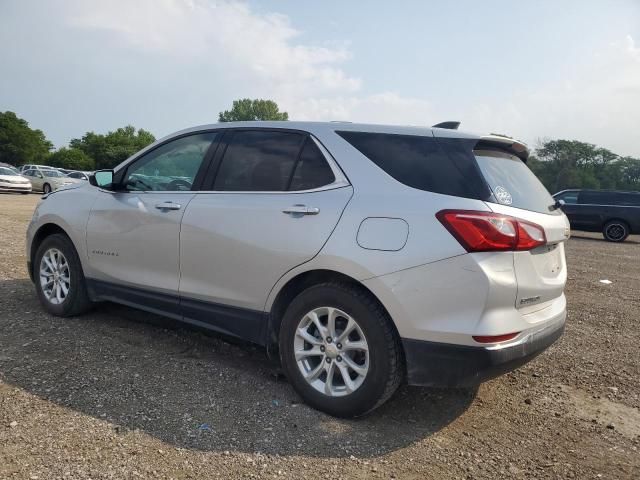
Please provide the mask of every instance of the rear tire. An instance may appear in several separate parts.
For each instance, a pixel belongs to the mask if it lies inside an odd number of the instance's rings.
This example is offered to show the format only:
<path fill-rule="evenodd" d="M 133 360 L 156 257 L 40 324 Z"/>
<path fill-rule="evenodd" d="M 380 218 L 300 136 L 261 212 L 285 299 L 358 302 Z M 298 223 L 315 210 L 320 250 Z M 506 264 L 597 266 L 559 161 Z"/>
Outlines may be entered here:
<path fill-rule="evenodd" d="M 43 186 L 43 193 L 46 194 L 50 193 L 51 191 L 52 190 L 50 185 L 46 183 Z"/>
<path fill-rule="evenodd" d="M 291 303 L 286 311 L 281 324 L 279 341 L 281 361 L 285 372 L 293 387 L 310 406 L 331 415 L 339 417 L 355 417 L 363 415 L 378 407 L 392 396 L 404 378 L 404 360 L 400 340 L 385 310 L 366 290 L 350 284 L 330 282 L 313 286 L 299 294 Z"/>
<path fill-rule="evenodd" d="M 612 220 L 607 222 L 603 228 L 603 236 L 607 241 L 614 242 L 622 242 L 629 236 L 630 232 L 628 225 L 624 221 L 618 220 Z"/>
<path fill-rule="evenodd" d="M 66 317 L 79 315 L 89 310 L 92 304 L 88 296 L 85 279 L 78 255 L 71 241 L 65 234 L 54 234 L 44 239 L 36 252 L 33 265 L 36 290 L 39 299 L 46 311 L 55 316 Z"/>

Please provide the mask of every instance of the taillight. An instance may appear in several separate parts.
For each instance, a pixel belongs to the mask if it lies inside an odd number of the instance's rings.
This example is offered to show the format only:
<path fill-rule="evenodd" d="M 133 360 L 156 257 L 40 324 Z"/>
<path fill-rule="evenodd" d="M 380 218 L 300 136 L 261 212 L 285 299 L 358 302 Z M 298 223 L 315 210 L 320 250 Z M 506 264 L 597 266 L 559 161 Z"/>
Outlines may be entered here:
<path fill-rule="evenodd" d="M 489 212 L 458 210 L 443 210 L 436 214 L 437 218 L 468 252 L 530 250 L 546 243 L 546 238 L 544 230 L 541 226 L 510 216 Z"/>

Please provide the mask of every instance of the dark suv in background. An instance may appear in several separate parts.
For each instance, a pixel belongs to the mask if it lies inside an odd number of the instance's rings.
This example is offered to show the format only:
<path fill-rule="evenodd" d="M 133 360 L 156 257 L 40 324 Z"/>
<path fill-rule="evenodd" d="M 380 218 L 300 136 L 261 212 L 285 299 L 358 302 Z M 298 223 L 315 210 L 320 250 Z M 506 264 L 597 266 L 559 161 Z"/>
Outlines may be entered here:
<path fill-rule="evenodd" d="M 602 231 L 604 238 L 609 241 L 620 242 L 625 240 L 631 233 L 640 233 L 640 192 L 615 191 L 607 190 L 591 190 L 573 189 L 560 191 L 554 195 L 554 199 L 564 201 L 562 209 L 569 219 L 572 229 L 595 232 Z"/>

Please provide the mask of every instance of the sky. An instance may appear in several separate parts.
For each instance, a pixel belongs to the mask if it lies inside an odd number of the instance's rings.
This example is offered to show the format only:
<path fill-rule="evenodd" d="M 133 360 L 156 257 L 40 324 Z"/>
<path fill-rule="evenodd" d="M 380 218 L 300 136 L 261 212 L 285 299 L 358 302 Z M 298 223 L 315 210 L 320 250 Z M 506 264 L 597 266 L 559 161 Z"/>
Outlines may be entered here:
<path fill-rule="evenodd" d="M 0 0 L 0 111 L 11 110 L 45 133 L 58 148 L 89 131 L 103 133 L 128 124 L 151 131 L 157 138 L 186 127 L 216 122 L 220 111 L 229 109 L 234 98 L 270 98 L 294 120 L 342 120 L 373 123 L 430 125 L 447 120 L 462 121 L 461 129 L 481 133 L 497 132 L 520 138 L 535 147 L 540 140 L 554 138 L 573 139 L 601 145 L 619 154 L 640 157 L 640 0 L 541 0 L 524 2 L 508 0 L 408 1 L 327 1 L 275 0 L 271 1 L 175 0 Z"/>

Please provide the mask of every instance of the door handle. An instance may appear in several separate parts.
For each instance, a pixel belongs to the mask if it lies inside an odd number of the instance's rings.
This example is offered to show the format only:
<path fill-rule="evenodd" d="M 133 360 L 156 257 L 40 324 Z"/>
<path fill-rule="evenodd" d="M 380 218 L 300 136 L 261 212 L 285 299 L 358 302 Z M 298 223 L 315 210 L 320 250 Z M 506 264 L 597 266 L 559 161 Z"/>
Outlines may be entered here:
<path fill-rule="evenodd" d="M 287 208 L 282 211 L 286 214 L 309 215 L 315 215 L 319 213 L 320 209 L 316 207 L 308 207 L 304 205 L 297 204 Z"/>
<path fill-rule="evenodd" d="M 181 207 L 181 205 L 170 201 L 166 201 L 166 202 L 159 203 L 155 205 L 156 210 L 157 209 L 164 210 L 179 210 Z"/>

